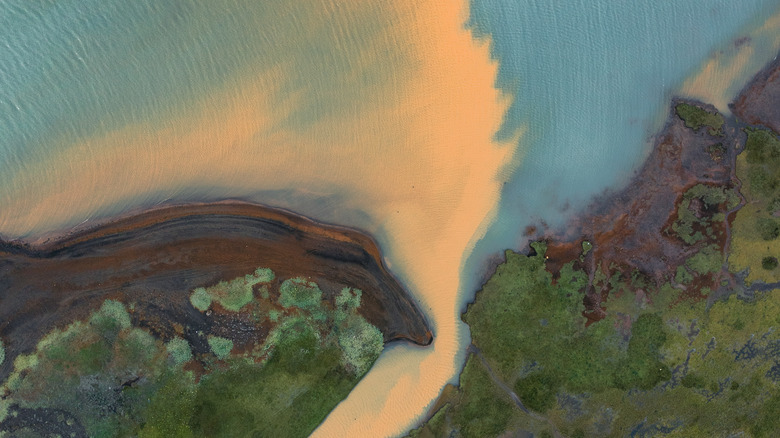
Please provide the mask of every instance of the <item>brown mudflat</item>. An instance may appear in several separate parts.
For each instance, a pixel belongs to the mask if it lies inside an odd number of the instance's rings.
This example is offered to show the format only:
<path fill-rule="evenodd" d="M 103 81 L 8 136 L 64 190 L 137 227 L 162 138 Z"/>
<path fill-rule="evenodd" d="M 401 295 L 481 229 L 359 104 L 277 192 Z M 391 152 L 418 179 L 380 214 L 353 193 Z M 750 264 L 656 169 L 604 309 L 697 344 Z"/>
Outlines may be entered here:
<path fill-rule="evenodd" d="M 109 297 L 132 305 L 133 317 L 165 339 L 184 325 L 194 330 L 209 324 L 211 319 L 191 306 L 189 298 L 192 289 L 252 273 L 258 267 L 270 268 L 276 273 L 277 281 L 295 277 L 305 277 L 318 283 L 327 299 L 346 286 L 361 289 L 364 294 L 359 312 L 382 331 L 385 341 L 406 340 L 425 346 L 432 341 L 432 335 L 424 317 L 410 296 L 382 264 L 379 251 L 373 240 L 357 231 L 320 224 L 294 214 L 257 205 L 237 202 L 164 207 L 112 221 L 96 227 L 51 239 L 42 244 L 0 242 L 0 333 L 6 348 L 6 360 L 0 368 L 0 380 L 7 376 L 17 355 L 32 352 L 41 336 L 74 320 L 84 318 Z"/>

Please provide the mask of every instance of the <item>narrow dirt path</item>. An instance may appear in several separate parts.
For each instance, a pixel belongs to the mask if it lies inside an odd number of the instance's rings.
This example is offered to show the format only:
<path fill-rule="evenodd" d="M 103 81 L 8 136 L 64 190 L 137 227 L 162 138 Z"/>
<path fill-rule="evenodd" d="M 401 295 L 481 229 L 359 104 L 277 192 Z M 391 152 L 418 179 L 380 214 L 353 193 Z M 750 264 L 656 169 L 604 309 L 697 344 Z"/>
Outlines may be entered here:
<path fill-rule="evenodd" d="M 479 358 L 482 364 L 495 384 L 503 391 L 508 394 L 518 408 L 531 417 L 539 421 L 547 423 L 551 429 L 552 433 L 555 438 L 565 438 L 557 429 L 553 422 L 546 417 L 537 413 L 528 410 L 514 391 L 495 374 L 486 359 L 477 346 L 472 343 L 468 347 L 467 351 Z"/>

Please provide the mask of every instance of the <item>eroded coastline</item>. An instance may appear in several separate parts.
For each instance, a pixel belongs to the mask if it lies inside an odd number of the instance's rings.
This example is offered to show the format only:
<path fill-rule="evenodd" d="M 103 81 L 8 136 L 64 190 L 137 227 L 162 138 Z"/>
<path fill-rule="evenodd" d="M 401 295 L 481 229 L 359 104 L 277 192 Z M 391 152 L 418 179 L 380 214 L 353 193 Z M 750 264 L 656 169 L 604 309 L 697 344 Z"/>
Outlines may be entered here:
<path fill-rule="evenodd" d="M 3 242 L 0 248 L 0 300 L 1 378 L 4 382 L 0 399 L 0 433 L 61 431 L 83 436 L 105 431 L 148 434 L 192 431 L 217 436 L 239 430 L 294 437 L 309 433 L 369 369 L 386 342 L 404 340 L 426 346 L 433 341 L 427 321 L 409 295 L 383 266 L 378 248 L 370 238 L 356 231 L 319 224 L 290 213 L 240 201 L 162 207 L 35 243 Z M 210 409 L 214 390 L 255 405 L 252 409 Z M 132 397 L 133 392 L 171 406 L 162 418 Z M 290 398 L 286 408 L 272 416 L 275 404 L 263 404 L 274 397 Z M 283 419 L 303 408 L 307 417 L 293 424 Z M 89 401 L 70 410 L 68 400 L 75 395 Z M 98 380 L 84 390 L 85 379 Z M 172 393 L 180 402 L 164 402 Z M 214 411 L 209 420 L 201 410 Z M 107 404 L 113 411 L 100 414 Z"/>

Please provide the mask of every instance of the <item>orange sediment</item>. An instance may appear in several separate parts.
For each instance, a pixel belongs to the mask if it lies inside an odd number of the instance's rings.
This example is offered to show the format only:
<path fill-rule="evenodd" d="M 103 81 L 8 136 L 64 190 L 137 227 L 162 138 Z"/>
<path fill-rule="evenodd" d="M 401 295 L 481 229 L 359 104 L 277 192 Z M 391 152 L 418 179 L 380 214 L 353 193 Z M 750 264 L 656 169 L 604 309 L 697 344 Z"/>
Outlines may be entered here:
<path fill-rule="evenodd" d="M 459 371 L 458 355 L 466 348 L 465 329 L 460 319 L 460 277 L 465 260 L 492 220 L 518 138 L 501 145 L 493 140 L 510 102 L 494 86 L 498 67 L 490 57 L 488 41 L 475 40 L 464 24 L 468 16 L 467 1 L 442 2 L 406 0 L 375 5 L 386 25 L 370 34 L 372 43 L 349 54 L 355 71 L 341 72 L 334 83 L 354 84 L 355 110 L 323 112 L 315 119 L 296 122 L 293 116 L 311 96 L 285 90 L 285 84 L 301 67 L 278 59 L 263 68 L 239 74 L 229 86 L 207 92 L 197 104 L 151 126 L 128 126 L 60 148 L 45 161 L 30 166 L 15 178 L 14 186 L 0 194 L 0 232 L 10 237 L 38 234 L 115 212 L 117 204 L 132 208 L 153 196 L 174 199 L 198 189 L 209 196 L 269 202 L 257 193 L 277 190 L 304 193 L 307 197 L 274 200 L 271 205 L 295 210 L 326 222 L 337 222 L 344 212 L 360 212 L 366 219 L 344 225 L 358 225 L 377 236 L 392 271 L 402 278 L 431 322 L 435 337 L 432 347 L 396 346 L 386 351 L 371 371 L 315 432 L 315 436 L 392 436 L 403 432 L 415 423 Z M 328 1 L 323 3 L 322 21 L 338 20 L 342 39 L 361 38 L 361 13 L 367 2 L 355 0 L 336 7 Z M 390 82 L 375 83 L 358 79 L 365 64 L 392 70 Z M 315 90 L 319 105 L 328 105 L 333 90 Z M 311 207 L 306 199 L 333 199 L 327 209 Z M 341 39 L 333 53 L 352 47 Z"/>

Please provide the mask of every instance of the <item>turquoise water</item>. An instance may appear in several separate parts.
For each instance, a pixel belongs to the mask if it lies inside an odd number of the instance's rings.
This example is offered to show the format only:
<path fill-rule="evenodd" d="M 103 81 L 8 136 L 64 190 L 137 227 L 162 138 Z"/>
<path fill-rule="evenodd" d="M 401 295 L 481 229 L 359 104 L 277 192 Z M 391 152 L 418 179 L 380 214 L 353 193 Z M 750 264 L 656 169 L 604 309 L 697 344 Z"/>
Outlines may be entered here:
<path fill-rule="evenodd" d="M 666 118 L 670 98 L 680 92 L 680 86 L 714 52 L 725 49 L 778 11 L 777 0 L 732 1 L 714 0 L 644 2 L 592 1 L 549 2 L 533 0 L 473 0 L 469 26 L 478 35 L 492 39 L 492 55 L 500 64 L 497 86 L 515 99 L 497 137 L 508 138 L 525 128 L 526 132 L 517 149 L 522 158 L 519 168 L 506 178 L 498 220 L 471 257 L 471 264 L 479 268 L 490 255 L 509 247 L 517 248 L 523 243 L 522 232 L 526 225 L 545 223 L 557 227 L 588 203 L 593 195 L 624 185 L 649 152 L 650 142 Z M 478 286 L 484 274 L 467 270 L 467 300 Z M 776 53 L 767 53 L 768 46 L 756 47 L 758 58 L 770 59 Z M 712 84 L 714 88 L 730 84 Z"/>
<path fill-rule="evenodd" d="M 367 6 L 360 17 L 362 37 L 348 40 L 354 47 L 341 47 L 333 35 L 338 29 L 306 29 L 317 9 L 301 3 L 224 1 L 217 7 L 206 1 L 43 1 L 9 0 L 0 5 L 0 149 L 0 183 L 9 186 L 17 172 L 70 143 L 131 124 L 156 124 L 184 111 L 209 89 L 231 86 L 233 76 L 272 67 L 281 60 L 294 64 L 297 75 L 286 81 L 279 94 L 305 92 L 309 97 L 286 122 L 297 128 L 327 115 L 360 110 L 360 89 L 348 81 L 372 84 L 393 81 L 383 63 L 410 63 L 401 50 L 387 50 L 392 57 L 363 70 L 357 78 L 349 71 L 363 40 L 369 40 L 393 23 L 375 18 L 382 12 L 378 7 Z M 524 126 L 526 132 L 517 148 L 523 162 L 506 180 L 499 218 L 477 258 L 519 241 L 519 228 L 540 218 L 553 225 L 564 219 L 563 207 L 572 211 L 606 188 L 622 184 L 647 153 L 647 140 L 663 120 L 668 99 L 710 53 L 775 12 L 777 0 L 658 2 L 574 1 L 565 3 L 530 0 L 472 0 L 469 26 L 478 36 L 491 38 L 493 56 L 500 64 L 497 86 L 514 99 L 498 138 L 509 138 Z M 198 197 L 197 193 L 181 189 L 189 200 Z M 160 194 L 153 202 L 171 197 Z M 327 72 L 317 66 L 328 64 Z"/>
<path fill-rule="evenodd" d="M 394 41 L 376 42 L 392 19 L 384 16 L 380 2 L 366 2 L 359 8 L 353 8 L 343 21 L 360 22 L 360 29 L 348 29 L 340 21 L 323 22 L 324 13 L 339 14 L 339 7 L 328 1 L 271 2 L 246 0 L 129 1 L 119 0 L 10 0 L 0 3 L 0 183 L 7 183 L 17 170 L 82 140 L 131 125 L 163 126 L 167 120 L 183 115 L 206 94 L 224 88 L 241 94 L 238 78 L 257 75 L 280 65 L 294 66 L 276 92 L 282 97 L 300 92 L 307 96 L 285 122 L 299 129 L 321 117 L 361 110 L 359 92 L 364 84 L 392 83 L 391 70 L 378 63 L 355 67 L 359 52 Z M 400 48 L 383 47 L 391 63 L 410 63 Z"/>
<path fill-rule="evenodd" d="M 415 399 L 415 410 L 434 398 L 446 379 L 454 381 L 469 335 L 451 307 L 470 301 L 485 273 L 483 267 L 504 249 L 521 247 L 523 227 L 541 222 L 559 226 L 597 194 L 624 184 L 646 155 L 651 137 L 664 121 L 669 99 L 707 60 L 777 12 L 778 0 L 709 0 L 642 2 L 598 1 L 472 0 L 465 27 L 491 43 L 490 52 L 498 64 L 497 87 L 513 100 L 495 139 L 520 139 L 510 145 L 516 157 L 499 174 L 503 187 L 495 221 L 461 268 L 461 287 L 448 287 L 447 278 L 456 280 L 463 246 L 447 246 L 449 240 L 467 240 L 480 229 L 461 213 L 474 207 L 477 220 L 491 208 L 465 196 L 479 163 L 458 163 L 457 156 L 473 157 L 474 148 L 496 146 L 476 135 L 471 146 L 444 135 L 448 129 L 472 135 L 446 118 L 454 115 L 492 128 L 492 120 L 453 102 L 463 93 L 450 78 L 490 68 L 480 56 L 463 50 L 470 58 L 442 73 L 415 56 L 462 49 L 455 40 L 428 41 L 436 36 L 426 14 L 442 10 L 427 2 L 334 1 L 173 0 L 5 0 L 0 9 L 0 235 L 23 238 L 161 202 L 240 198 L 288 208 L 321 220 L 363 228 L 374 234 L 396 273 L 438 319 L 433 324 L 438 338 L 452 341 L 423 350 L 396 344 L 372 373 L 386 385 L 403 379 L 413 389 L 416 379 L 441 384 Z M 363 392 L 374 398 L 353 400 L 343 419 L 411 403 L 413 393 L 372 388 Z M 389 414 L 386 430 L 404 430 L 424 408 L 402 417 Z M 379 422 L 369 414 L 360 416 L 364 430 L 376 430 Z M 758 58 L 771 60 L 771 43 L 754 47 Z M 493 184 L 477 184 L 491 203 Z M 503 162 L 488 150 L 488 168 Z M 450 256 L 446 271 L 431 267 Z M 455 216 L 466 225 L 446 223 Z"/>

